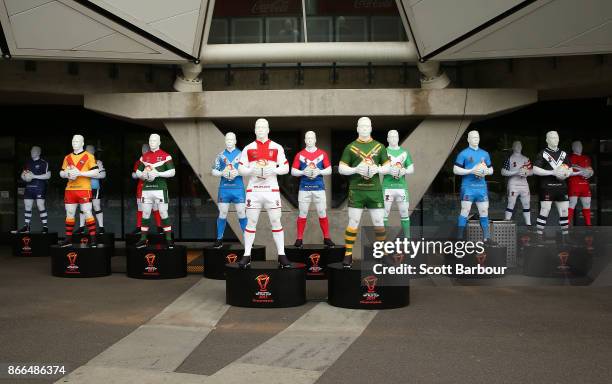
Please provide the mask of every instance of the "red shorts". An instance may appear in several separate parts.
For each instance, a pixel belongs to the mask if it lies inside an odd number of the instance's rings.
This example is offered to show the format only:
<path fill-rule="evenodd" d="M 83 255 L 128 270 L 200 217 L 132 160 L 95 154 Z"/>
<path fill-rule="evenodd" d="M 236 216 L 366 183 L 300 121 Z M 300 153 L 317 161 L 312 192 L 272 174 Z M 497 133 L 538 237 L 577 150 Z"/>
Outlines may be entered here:
<path fill-rule="evenodd" d="M 568 190 L 568 194 L 569 196 L 578 197 L 591 197 L 591 192 L 589 184 L 583 183 L 577 184 L 579 183 L 569 183 Z"/>
<path fill-rule="evenodd" d="M 82 204 L 91 202 L 92 194 L 91 190 L 66 190 L 64 200 L 65 204 Z"/>

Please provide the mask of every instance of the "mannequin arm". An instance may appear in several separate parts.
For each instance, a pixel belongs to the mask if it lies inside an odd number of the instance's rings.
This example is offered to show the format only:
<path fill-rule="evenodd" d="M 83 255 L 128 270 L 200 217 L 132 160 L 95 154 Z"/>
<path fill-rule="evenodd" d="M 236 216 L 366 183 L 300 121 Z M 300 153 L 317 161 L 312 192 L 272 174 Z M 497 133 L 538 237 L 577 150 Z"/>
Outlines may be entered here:
<path fill-rule="evenodd" d="M 402 176 L 415 173 L 414 172 L 414 164 L 411 164 L 411 165 L 405 168 L 402 168 L 400 171 L 400 175 Z"/>
<path fill-rule="evenodd" d="M 242 176 L 250 176 L 254 171 L 254 165 L 251 166 L 247 165 L 240 164 L 238 168 L 238 173 Z"/>
<path fill-rule="evenodd" d="M 275 168 L 274 169 L 274 173 L 277 175 L 285 175 L 289 173 L 289 167 L 288 163 L 283 164 Z"/>
<path fill-rule="evenodd" d="M 322 170 L 321 170 L 320 174 L 324 176 L 327 176 L 332 174 L 332 168 L 331 166 L 326 168 Z"/>
<path fill-rule="evenodd" d="M 106 176 L 106 171 L 101 162 L 98 163 L 98 168 L 99 172 L 98 175 L 93 177 L 93 178 L 100 179 L 104 179 Z"/>
<path fill-rule="evenodd" d="M 100 171 L 99 169 L 94 169 L 87 171 L 83 172 L 79 172 L 79 176 L 87 177 L 92 178 L 98 178 L 97 176 L 99 175 Z"/>
<path fill-rule="evenodd" d="M 295 177 L 300 177 L 304 175 L 304 173 L 303 171 L 296 168 L 291 168 L 291 175 Z"/>
<path fill-rule="evenodd" d="M 453 169 L 453 173 L 456 175 L 464 176 L 472 173 L 472 170 L 463 168 L 456 165 L 454 165 Z"/>
<path fill-rule="evenodd" d="M 552 170 L 545 170 L 539 167 L 535 166 L 533 168 L 533 173 L 538 176 L 549 176 L 554 175 L 554 171 Z"/>
<path fill-rule="evenodd" d="M 519 171 L 518 170 L 514 171 L 509 170 L 504 168 L 502 168 L 501 172 L 502 176 L 508 177 L 518 175 L 519 173 Z"/>
<path fill-rule="evenodd" d="M 384 175 L 389 174 L 390 170 L 390 162 L 386 162 L 388 163 L 379 166 L 378 169 L 378 173 Z"/>
<path fill-rule="evenodd" d="M 166 171 L 158 172 L 158 177 L 166 178 L 170 178 L 175 176 L 175 168 L 167 170 Z"/>
<path fill-rule="evenodd" d="M 34 179 L 45 180 L 49 180 L 51 178 L 51 174 L 48 170 L 45 174 L 39 175 L 32 175 L 33 180 Z"/>
<path fill-rule="evenodd" d="M 351 167 L 346 164 L 341 162 L 339 165 L 338 170 L 339 174 L 347 176 L 352 175 L 356 173 L 356 168 Z"/>
<path fill-rule="evenodd" d="M 143 172 L 139 170 L 138 170 L 135 172 L 136 178 L 143 180 L 144 180 L 143 176 Z"/>
<path fill-rule="evenodd" d="M 68 178 L 68 172 L 65 170 L 61 170 L 59 173 L 59 174 L 61 178 L 66 178 L 64 179 Z"/>
<path fill-rule="evenodd" d="M 494 170 L 492 166 L 490 168 L 489 166 L 485 172 L 485 176 L 489 176 L 493 174 L 494 172 Z"/>
<path fill-rule="evenodd" d="M 221 177 L 223 172 L 218 170 L 215 168 L 213 168 L 212 171 L 212 175 L 217 177 Z"/>

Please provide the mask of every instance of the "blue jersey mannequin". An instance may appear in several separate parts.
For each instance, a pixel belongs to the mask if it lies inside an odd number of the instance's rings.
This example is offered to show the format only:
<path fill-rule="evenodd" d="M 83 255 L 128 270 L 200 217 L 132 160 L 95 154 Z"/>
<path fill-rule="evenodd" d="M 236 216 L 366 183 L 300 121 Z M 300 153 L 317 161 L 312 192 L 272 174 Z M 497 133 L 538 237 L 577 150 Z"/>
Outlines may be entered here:
<path fill-rule="evenodd" d="M 222 241 L 227 221 L 227 215 L 229 211 L 230 204 L 234 204 L 241 228 L 244 232 L 247 223 L 245 201 L 245 193 L 243 180 L 237 171 L 241 154 L 240 150 L 236 148 L 236 137 L 234 133 L 228 132 L 225 137 L 226 150 L 217 155 L 212 171 L 212 175 L 220 177 L 218 196 L 218 201 L 219 215 L 217 221 L 217 236 L 214 247 L 218 248 L 222 246 Z"/>
<path fill-rule="evenodd" d="M 30 226 L 32 214 L 33 203 L 36 202 L 42 225 L 42 232 L 47 234 L 48 230 L 47 213 L 45 205 L 45 201 L 48 181 L 51 175 L 49 171 L 48 163 L 40 157 L 41 153 L 41 148 L 37 146 L 31 147 L 31 158 L 27 161 L 21 174 L 21 178 L 26 184 L 24 194 L 24 211 L 25 225 L 16 232 L 22 233 L 26 233 L 30 232 Z"/>
<path fill-rule="evenodd" d="M 487 188 L 485 177 L 493 174 L 493 170 L 489 154 L 478 147 L 480 141 L 480 137 L 478 131 L 469 131 L 468 138 L 469 147 L 460 152 L 455 162 L 453 170 L 454 174 L 462 176 L 462 181 L 460 194 L 461 202 L 461 212 L 458 218 L 458 237 L 463 238 L 465 229 L 472 203 L 476 203 L 479 213 L 481 225 L 485 242 L 490 241 L 490 235 L 488 213 L 489 206 Z"/>

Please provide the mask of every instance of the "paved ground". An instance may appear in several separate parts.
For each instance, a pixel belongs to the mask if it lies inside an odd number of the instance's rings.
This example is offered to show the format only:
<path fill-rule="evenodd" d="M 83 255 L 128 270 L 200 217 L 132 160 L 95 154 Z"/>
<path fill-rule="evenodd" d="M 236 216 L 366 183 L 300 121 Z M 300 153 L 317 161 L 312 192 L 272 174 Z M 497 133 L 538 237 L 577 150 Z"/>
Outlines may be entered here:
<path fill-rule="evenodd" d="M 431 282 L 422 280 L 411 291 L 412 306 L 398 310 L 376 311 L 357 311 L 334 308 L 325 304 L 326 282 L 308 282 L 308 304 L 298 308 L 266 310 L 231 308 L 224 304 L 224 283 L 191 275 L 185 279 L 152 282 L 130 279 L 121 274 L 95 279 L 60 279 L 49 276 L 49 259 L 19 259 L 8 256 L 8 249 L 0 249 L 0 363 L 64 363 L 71 373 L 62 379 L 4 380 L 0 382 L 65 383 L 334 383 L 606 383 L 612 382 L 612 310 L 612 287 L 545 286 L 533 287 L 432 286 Z M 120 271 L 122 258 L 115 258 L 115 269 Z"/>

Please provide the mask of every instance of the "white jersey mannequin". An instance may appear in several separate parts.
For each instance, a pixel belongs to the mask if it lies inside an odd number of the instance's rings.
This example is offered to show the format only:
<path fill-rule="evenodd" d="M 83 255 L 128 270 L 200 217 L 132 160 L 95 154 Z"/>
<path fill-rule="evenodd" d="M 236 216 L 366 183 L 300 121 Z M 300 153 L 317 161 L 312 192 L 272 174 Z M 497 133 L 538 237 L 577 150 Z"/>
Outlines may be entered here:
<path fill-rule="evenodd" d="M 537 220 L 537 232 L 541 241 L 543 238 L 544 230 L 552 205 L 554 200 L 559 216 L 559 223 L 564 240 L 568 232 L 568 211 L 569 205 L 566 179 L 572 175 L 569 159 L 564 151 L 560 150 L 558 146 L 559 142 L 559 134 L 555 131 L 549 131 L 546 135 L 546 139 L 547 147 L 537 155 L 533 165 L 533 173 L 540 177 L 540 211 Z"/>
<path fill-rule="evenodd" d="M 391 165 L 389 174 L 384 176 L 383 181 L 384 206 L 385 212 L 385 225 L 387 225 L 390 212 L 394 202 L 397 202 L 399 212 L 400 216 L 400 220 L 405 238 L 410 238 L 410 223 L 409 204 L 408 185 L 405 176 L 414 173 L 414 165 L 408 151 L 399 146 L 399 134 L 397 130 L 389 130 L 387 138 L 388 143 L 387 154 Z"/>
<path fill-rule="evenodd" d="M 84 150 L 84 137 L 81 135 L 74 135 L 72 141 L 73 152 L 65 157 L 60 173 L 60 177 L 68 180 L 64 198 L 66 213 L 66 238 L 60 242 L 60 247 L 66 247 L 71 245 L 72 241 L 72 234 L 74 229 L 76 212 L 79 205 L 86 218 L 86 222 L 90 236 L 89 247 L 97 247 L 95 232 L 96 232 L 96 224 L 92 214 L 91 191 L 91 178 L 97 176 L 99 172 L 95 158 L 93 155 Z"/>
<path fill-rule="evenodd" d="M 533 167 L 529 159 L 522 154 L 522 145 L 520 141 L 515 141 L 512 146 L 513 153 L 507 158 L 501 171 L 502 176 L 508 177 L 507 186 L 507 192 L 508 202 L 505 214 L 505 220 L 511 220 L 516 202 L 519 197 L 523 208 L 523 217 L 527 226 L 531 226 L 530 201 L 530 194 L 529 185 L 527 181 L 527 177 L 533 175 Z"/>
<path fill-rule="evenodd" d="M 461 197 L 461 210 L 458 220 L 458 237 L 463 238 L 472 204 L 475 202 L 480 216 L 480 224 L 483 232 L 484 242 L 490 242 L 490 233 L 488 215 L 489 202 L 488 197 L 487 185 L 484 177 L 492 175 L 494 171 L 492 165 L 489 154 L 485 151 L 479 148 L 480 138 L 478 131 L 473 130 L 468 133 L 467 139 L 469 146 L 459 153 L 453 168 L 453 174 L 462 176 L 462 181 L 460 197 Z"/>
<path fill-rule="evenodd" d="M 330 238 L 329 229 L 329 224 L 326 211 L 326 194 L 323 176 L 331 175 L 332 169 L 330 161 L 326 152 L 316 147 L 316 134 L 312 130 L 305 133 L 305 141 L 306 147 L 296 154 L 291 169 L 291 176 L 299 177 L 300 182 L 298 195 L 299 211 L 297 222 L 297 234 L 295 244 L 296 247 L 302 247 L 303 243 L 303 234 L 306 226 L 307 216 L 311 202 L 315 203 L 325 246 L 332 247 L 335 245 Z"/>
<path fill-rule="evenodd" d="M 33 146 L 30 151 L 31 159 L 27 161 L 20 177 L 26 184 L 24 195 L 24 210 L 25 226 L 14 232 L 23 233 L 29 233 L 33 205 L 35 200 L 37 206 L 42 224 L 42 233 L 48 233 L 47 214 L 45 203 L 47 183 L 51 176 L 47 162 L 41 158 L 41 148 L 37 146 Z"/>
<path fill-rule="evenodd" d="M 343 152 L 338 169 L 339 173 L 349 177 L 349 194 L 348 223 L 345 233 L 345 255 L 342 263 L 344 268 L 351 268 L 353 247 L 356 240 L 359 225 L 364 208 L 368 209 L 376 235 L 376 241 L 386 241 L 386 231 L 384 225 L 385 212 L 382 191 L 382 184 L 378 175 L 384 175 L 390 173 L 390 165 L 384 145 L 375 141 L 371 136 L 372 128 L 371 119 L 362 116 L 357 123 L 358 138 L 347 146 Z"/>
<path fill-rule="evenodd" d="M 269 125 L 267 120 L 259 118 L 255 124 L 255 130 L 256 140 L 245 147 L 241 154 L 238 172 L 241 176 L 250 177 L 246 192 L 247 225 L 244 234 L 245 252 L 239 263 L 239 268 L 246 268 L 250 265 L 252 248 L 255 238 L 256 228 L 262 207 L 268 212 L 273 238 L 277 248 L 279 267 L 284 268 L 293 268 L 285 254 L 284 243 L 284 233 L 281 222 L 281 201 L 280 192 L 277 180 L 277 175 L 286 175 L 289 171 L 289 165 L 282 146 L 269 139 Z"/>
<path fill-rule="evenodd" d="M 97 224 L 98 233 L 103 234 L 104 232 L 103 214 L 101 204 L 101 188 L 100 181 L 106 177 L 106 171 L 101 160 L 97 159 L 96 160 L 99 172 L 96 176 L 91 178 L 92 188 L 92 205 Z M 80 225 L 79 232 L 83 231 L 85 227 L 85 215 L 82 211 L 80 214 Z M 95 156 L 96 148 L 92 145 L 86 145 L 86 151 Z"/>

